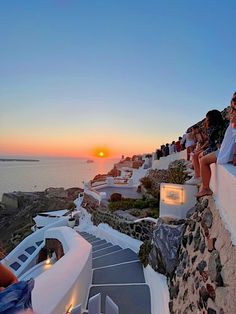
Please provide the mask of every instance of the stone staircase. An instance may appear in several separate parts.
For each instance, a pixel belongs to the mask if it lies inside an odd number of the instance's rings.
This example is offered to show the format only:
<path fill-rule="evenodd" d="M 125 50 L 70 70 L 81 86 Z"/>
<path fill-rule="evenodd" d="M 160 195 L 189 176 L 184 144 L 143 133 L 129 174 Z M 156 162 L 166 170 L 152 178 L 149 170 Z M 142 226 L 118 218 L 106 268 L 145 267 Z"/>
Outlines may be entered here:
<path fill-rule="evenodd" d="M 143 272 L 143 268 L 136 253 L 129 249 L 123 249 L 118 245 L 114 245 L 106 240 L 102 240 L 92 235 L 85 232 L 80 232 L 79 234 L 92 244 L 92 258 L 93 256 L 92 265 L 93 271 L 92 284 L 89 293 L 89 298 L 101 292 L 101 303 L 102 313 L 104 313 L 106 294 L 118 305 L 120 314 L 151 314 L 151 302 L 149 286 L 146 284 Z"/>

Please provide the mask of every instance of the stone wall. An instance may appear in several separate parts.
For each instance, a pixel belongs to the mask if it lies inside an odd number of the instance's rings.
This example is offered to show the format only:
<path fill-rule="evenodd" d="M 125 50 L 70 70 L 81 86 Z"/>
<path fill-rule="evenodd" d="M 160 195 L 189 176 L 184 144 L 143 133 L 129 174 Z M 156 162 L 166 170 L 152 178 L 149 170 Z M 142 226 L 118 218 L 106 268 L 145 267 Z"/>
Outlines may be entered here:
<path fill-rule="evenodd" d="M 206 314 L 236 314 L 236 248 L 232 244 L 229 232 L 225 229 L 225 225 L 220 216 L 212 196 L 204 199 L 193 208 L 188 214 L 186 223 L 187 227 L 183 235 L 179 253 L 179 262 L 177 267 L 173 276 L 169 281 L 170 299 L 170 312 L 177 314 L 197 313 Z"/>
<path fill-rule="evenodd" d="M 153 228 L 155 224 L 154 222 L 145 220 L 141 220 L 140 222 L 131 222 L 121 218 L 113 214 L 106 212 L 102 212 L 98 210 L 92 213 L 92 220 L 95 225 L 97 225 L 101 223 L 106 223 L 112 227 L 112 228 L 130 236 L 133 238 L 143 241 L 151 239 L 152 237 Z"/>

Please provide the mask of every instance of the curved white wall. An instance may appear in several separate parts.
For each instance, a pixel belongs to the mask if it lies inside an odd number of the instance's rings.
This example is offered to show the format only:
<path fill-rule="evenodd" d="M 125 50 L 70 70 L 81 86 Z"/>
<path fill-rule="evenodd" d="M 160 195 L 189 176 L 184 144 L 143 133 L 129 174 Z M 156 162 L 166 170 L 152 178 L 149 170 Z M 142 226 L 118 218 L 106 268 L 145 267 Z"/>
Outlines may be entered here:
<path fill-rule="evenodd" d="M 42 228 L 37 230 L 28 236 L 4 258 L 1 262 L 8 267 L 13 263 L 17 261 L 20 265 L 21 264 L 20 268 L 15 271 L 11 268 L 10 269 L 14 272 L 17 277 L 21 275 L 31 267 L 33 266 L 31 265 L 36 263 L 34 261 L 37 256 L 43 244 L 39 247 L 37 247 L 35 251 L 30 255 L 25 252 L 25 249 L 33 245 L 38 241 L 40 241 L 44 240 L 44 235 L 46 231 L 50 228 L 62 226 L 66 226 L 68 223 L 68 217 L 61 217 L 63 218 L 59 218 L 55 223 L 55 221 L 51 224 Z M 18 258 L 23 253 L 27 255 L 29 256 L 25 262 L 21 262 Z"/>
<path fill-rule="evenodd" d="M 65 255 L 48 270 L 40 275 L 35 280 L 35 286 L 32 292 L 32 302 L 34 311 L 39 314 L 65 314 L 70 305 L 74 306 L 81 303 L 83 308 L 86 304 L 87 295 L 92 279 L 92 246 L 74 230 L 68 227 L 61 227 L 59 228 L 53 228 L 48 230 L 45 235 L 45 238 L 51 238 L 58 239 L 62 244 Z"/>

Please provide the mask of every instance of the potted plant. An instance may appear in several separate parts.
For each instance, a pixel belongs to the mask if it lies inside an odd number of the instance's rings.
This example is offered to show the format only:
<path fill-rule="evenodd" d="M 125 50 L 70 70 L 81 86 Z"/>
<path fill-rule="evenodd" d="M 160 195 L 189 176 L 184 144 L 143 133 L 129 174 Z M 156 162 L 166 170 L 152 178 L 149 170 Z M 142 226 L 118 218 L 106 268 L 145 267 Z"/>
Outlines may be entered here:
<path fill-rule="evenodd" d="M 70 216 L 68 220 L 68 223 L 69 227 L 74 228 L 75 224 L 75 216 L 74 218 L 73 213 L 75 209 L 76 205 L 72 202 L 71 202 L 68 207 L 68 209 L 70 212 L 69 216 L 70 214 Z"/>

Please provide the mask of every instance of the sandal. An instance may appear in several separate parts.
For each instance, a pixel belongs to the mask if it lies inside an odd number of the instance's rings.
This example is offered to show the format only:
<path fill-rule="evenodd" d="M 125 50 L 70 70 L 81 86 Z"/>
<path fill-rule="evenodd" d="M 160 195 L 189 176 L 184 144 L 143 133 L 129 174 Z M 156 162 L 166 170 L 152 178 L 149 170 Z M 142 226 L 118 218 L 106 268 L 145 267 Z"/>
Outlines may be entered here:
<path fill-rule="evenodd" d="M 204 196 L 210 196 L 214 193 L 209 189 L 203 189 L 197 193 L 196 196 L 198 198 L 200 198 Z"/>

